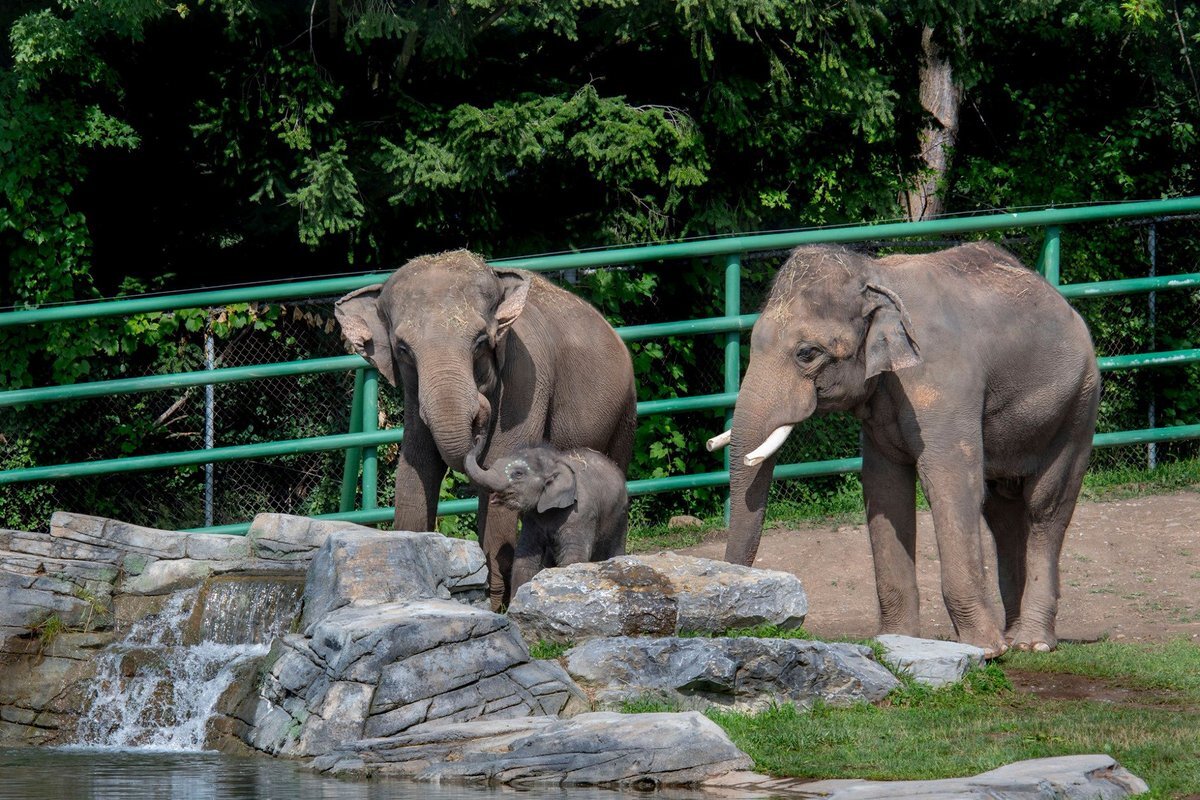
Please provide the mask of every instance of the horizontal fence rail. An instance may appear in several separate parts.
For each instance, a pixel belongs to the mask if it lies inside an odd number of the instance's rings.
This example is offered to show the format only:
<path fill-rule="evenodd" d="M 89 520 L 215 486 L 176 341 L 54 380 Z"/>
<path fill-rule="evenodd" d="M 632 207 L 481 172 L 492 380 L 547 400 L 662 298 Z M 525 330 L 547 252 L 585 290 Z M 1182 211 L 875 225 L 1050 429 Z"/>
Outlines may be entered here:
<path fill-rule="evenodd" d="M 890 223 L 732 236 L 666 244 L 617 248 L 524 258 L 495 259 L 491 262 L 540 272 L 618 266 L 682 259 L 725 257 L 725 316 L 617 328 L 622 339 L 629 342 L 673 336 L 725 334 L 725 392 L 638 402 L 638 416 L 725 409 L 727 422 L 736 399 L 740 370 L 740 334 L 751 329 L 758 315 L 740 313 L 740 261 L 742 254 L 788 249 L 802 244 L 862 242 L 1041 227 L 1046 233 L 1038 269 L 1053 283 L 1058 285 L 1061 225 L 1165 217 L 1200 211 L 1200 197 L 1189 198 L 949 218 L 913 223 Z M 402 441 L 402 428 L 377 430 L 378 373 L 360 356 L 349 355 L 0 392 L 0 408 L 312 374 L 354 371 L 356 379 L 349 433 L 242 445 L 23 468 L 0 471 L 0 485 L 170 468 L 325 451 L 345 451 L 347 455 L 341 510 L 321 517 L 364 523 L 390 522 L 394 509 L 375 507 L 377 447 Z M 93 302 L 0 313 L 0 328 L 228 305 L 331 296 L 385 280 L 390 272 L 335 278 Z M 1200 288 L 1200 272 L 1058 286 L 1065 298 L 1077 299 Z M 1200 361 L 1200 348 L 1100 357 L 1101 371 L 1177 366 Z M 728 485 L 727 452 L 725 470 L 629 481 L 630 495 Z M 1200 439 L 1200 424 L 1095 434 L 1096 447 Z M 777 466 L 774 475 L 778 479 L 834 475 L 860 470 L 861 459 L 849 458 Z M 475 499 L 444 501 L 437 512 L 444 515 L 475 511 Z M 248 523 L 193 529 L 217 533 L 244 533 Z M 361 483 L 362 509 L 354 509 L 355 483 Z"/>

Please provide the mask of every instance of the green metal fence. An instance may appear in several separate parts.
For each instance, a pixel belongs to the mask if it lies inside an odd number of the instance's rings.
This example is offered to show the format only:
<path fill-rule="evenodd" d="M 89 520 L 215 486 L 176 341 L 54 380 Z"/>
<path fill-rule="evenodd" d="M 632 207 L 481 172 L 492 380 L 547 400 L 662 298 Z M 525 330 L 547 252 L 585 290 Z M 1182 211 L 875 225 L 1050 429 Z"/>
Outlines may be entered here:
<path fill-rule="evenodd" d="M 742 258 L 804 244 L 870 242 L 1015 230 L 1043 232 L 1038 268 L 1052 284 L 1059 284 L 1061 230 L 1065 226 L 1122 220 L 1167 219 L 1200 211 L 1200 197 L 940 219 L 926 222 L 851 226 L 725 237 L 659 245 L 604 249 L 551 256 L 499 259 L 493 262 L 540 272 L 624 266 L 689 259 L 716 259 L 724 274 L 724 316 L 617 328 L 624 341 L 634 342 L 673 336 L 723 334 L 723 392 L 693 396 L 639 402 L 638 416 L 724 409 L 727 422 L 736 398 L 742 360 L 741 333 L 751 328 L 757 315 L 742 312 Z M 353 372 L 355 377 L 348 432 L 262 443 L 0 470 L 0 485 L 55 480 L 328 451 L 345 452 L 340 511 L 322 516 L 365 523 L 389 522 L 393 509 L 377 507 L 378 447 L 402 441 L 401 428 L 377 429 L 379 388 L 377 372 L 358 356 L 340 356 L 0 392 L 0 408 L 200 386 L 212 386 L 279 377 Z M 0 328 L 246 303 L 338 295 L 383 280 L 387 273 L 97 302 L 0 313 Z M 1059 286 L 1066 298 L 1077 299 L 1185 290 L 1200 287 L 1200 272 Z M 1098 433 L 1094 443 L 1099 447 L 1200 438 L 1200 423 Z M 1182 349 L 1101 357 L 1100 368 L 1106 372 L 1200 362 L 1200 349 Z M 728 460 L 720 471 L 630 481 L 632 496 L 728 484 Z M 859 470 L 858 457 L 778 465 L 776 479 L 834 475 Z M 443 501 L 438 512 L 444 515 L 473 511 L 474 499 Z M 244 533 L 248 523 L 195 529 L 223 533 Z"/>

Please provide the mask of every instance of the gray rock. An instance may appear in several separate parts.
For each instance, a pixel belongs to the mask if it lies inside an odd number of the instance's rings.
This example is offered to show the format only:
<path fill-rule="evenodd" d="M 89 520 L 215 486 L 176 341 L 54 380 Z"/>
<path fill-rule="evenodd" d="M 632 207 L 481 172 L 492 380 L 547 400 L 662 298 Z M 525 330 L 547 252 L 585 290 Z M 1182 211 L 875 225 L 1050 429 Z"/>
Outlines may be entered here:
<path fill-rule="evenodd" d="M 250 558 L 251 554 L 250 544 L 245 536 L 214 534 L 192 533 L 190 534 L 177 534 L 184 538 L 186 558 L 197 560 L 242 560 Z"/>
<path fill-rule="evenodd" d="M 476 543 L 446 538 L 438 533 L 384 532 L 360 528 L 332 532 L 313 556 L 306 588 L 302 624 L 305 629 L 332 611 L 350 605 L 372 605 L 408 599 L 433 598 L 449 599 L 454 593 L 485 586 L 486 573 L 482 551 Z"/>
<path fill-rule="evenodd" d="M 508 611 L 528 641 L 574 642 L 591 638 L 630 635 L 672 636 L 681 632 L 719 633 L 730 629 L 772 624 L 784 629 L 800 627 L 808 610 L 807 598 L 799 578 L 788 573 L 762 570 L 706 559 L 662 553 L 656 555 L 624 556 L 597 563 L 585 563 L 543 570 L 518 590 Z"/>
<path fill-rule="evenodd" d="M 923 639 L 893 634 L 885 634 L 875 637 L 884 647 L 883 660 L 894 669 L 909 675 L 917 682 L 935 687 L 957 682 L 970 668 L 984 664 L 984 650 L 971 645 L 954 642 Z"/>
<path fill-rule="evenodd" d="M 670 518 L 667 525 L 669 529 L 694 528 L 704 527 L 705 524 L 703 520 L 692 515 L 677 515 Z"/>
<path fill-rule="evenodd" d="M 566 721 L 540 717 L 511 721 L 437 726 L 399 736 L 356 743 L 353 748 L 316 759 L 314 767 L 333 774 L 367 776 L 403 776 L 419 780 L 522 785 L 587 785 L 644 789 L 698 784 L 734 770 L 748 769 L 752 763 L 715 724 L 699 713 L 625 715 L 602 712 L 583 714 Z"/>
<path fill-rule="evenodd" d="M 885 798 L 910 798 L 914 800 L 933 800 L 937 798 L 979 800 L 1112 800 L 1146 792 L 1150 789 L 1143 780 L 1125 769 L 1110 756 L 1096 754 L 1065 756 L 1022 761 L 971 777 L 923 781 L 809 780 L 777 779 L 753 773 L 732 772 L 712 779 L 705 784 L 706 789 L 732 791 L 753 796 L 794 794 L 798 796 L 834 800 L 875 800 Z"/>
<path fill-rule="evenodd" d="M 340 608 L 315 621 L 304 635 L 291 635 L 276 641 L 261 689 L 258 708 L 241 716 L 254 722 L 243 737 L 253 748 L 290 757 L 319 754 L 356 739 L 386 736 L 451 722 L 577 713 L 587 707 L 586 698 L 557 662 L 532 661 L 520 636 L 506 617 L 447 600 L 419 600 Z"/>
<path fill-rule="evenodd" d="M 71 542 L 102 547 L 113 548 L 120 551 L 139 553 L 156 558 L 176 559 L 186 557 L 186 537 L 176 532 L 154 529 L 94 516 L 58 511 L 51 516 L 50 535 Z"/>
<path fill-rule="evenodd" d="M 756 711 L 777 703 L 791 702 L 809 708 L 817 701 L 838 706 L 880 701 L 900 682 L 885 668 L 873 660 L 872 650 L 862 645 L 789 639 L 741 638 L 651 638 L 621 637 L 591 640 L 566 652 L 567 671 L 602 704 L 610 706 L 632 699 L 650 698 L 697 710 L 715 704 L 743 711 Z"/>
<path fill-rule="evenodd" d="M 341 521 L 316 519 L 285 514 L 263 513 L 255 516 L 246 537 L 253 553 L 258 557 L 271 560 L 308 562 L 317 548 L 322 545 L 331 533 L 342 531 L 364 531 L 375 532 L 376 529 Z"/>

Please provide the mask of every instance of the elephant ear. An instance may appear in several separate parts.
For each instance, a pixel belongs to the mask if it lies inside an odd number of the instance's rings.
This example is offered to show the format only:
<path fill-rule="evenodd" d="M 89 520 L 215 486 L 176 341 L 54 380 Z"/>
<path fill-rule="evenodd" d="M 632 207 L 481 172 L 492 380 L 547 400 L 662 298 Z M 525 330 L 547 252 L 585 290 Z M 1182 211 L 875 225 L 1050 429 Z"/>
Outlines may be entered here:
<path fill-rule="evenodd" d="M 863 292 L 863 316 L 867 319 L 868 327 L 864 345 L 866 375 L 868 379 L 885 371 L 895 371 L 923 363 L 919 347 L 912 333 L 912 324 L 899 297 L 888 288 L 868 283 Z"/>
<path fill-rule="evenodd" d="M 389 332 L 385 321 L 379 312 L 378 300 L 383 284 L 375 284 L 349 293 L 336 302 L 334 308 L 335 317 L 341 329 L 343 336 L 357 354 L 368 360 L 392 386 L 398 385 L 398 379 L 392 355 Z"/>
<path fill-rule="evenodd" d="M 576 501 L 576 476 L 573 470 L 564 463 L 559 462 L 546 480 L 543 490 L 538 500 L 537 509 L 539 513 L 543 513 L 552 508 L 570 508 Z"/>
<path fill-rule="evenodd" d="M 523 311 L 526 303 L 531 283 L 530 274 L 526 272 L 513 270 L 494 270 L 500 282 L 501 299 L 496 311 L 496 317 L 498 325 L 497 334 L 497 341 L 502 340 L 505 334 Z"/>

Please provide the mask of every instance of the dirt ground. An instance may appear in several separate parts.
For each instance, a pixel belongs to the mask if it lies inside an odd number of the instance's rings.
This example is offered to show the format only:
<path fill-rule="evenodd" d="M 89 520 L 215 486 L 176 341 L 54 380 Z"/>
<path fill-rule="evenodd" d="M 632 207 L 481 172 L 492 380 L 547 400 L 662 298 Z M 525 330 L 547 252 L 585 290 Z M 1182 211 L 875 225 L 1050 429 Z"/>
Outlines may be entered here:
<path fill-rule="evenodd" d="M 1159 640 L 1185 636 L 1200 643 L 1200 492 L 1182 492 L 1078 505 L 1060 559 L 1061 591 L 1057 629 L 1061 641 L 1094 641 L 1105 636 L 1117 640 Z M 871 557 L 865 525 L 844 525 L 837 527 L 809 527 L 765 530 L 755 567 L 790 571 L 800 577 L 809 596 L 810 610 L 805 626 L 819 636 L 867 637 L 877 633 L 878 613 Z M 918 573 L 923 637 L 953 639 L 953 631 L 941 598 L 936 546 L 929 512 L 918 513 Z M 722 558 L 725 542 L 714 539 L 679 552 L 705 557 Z"/>

